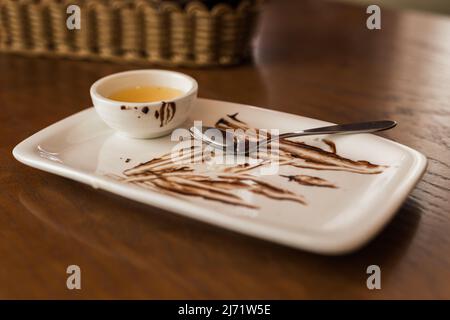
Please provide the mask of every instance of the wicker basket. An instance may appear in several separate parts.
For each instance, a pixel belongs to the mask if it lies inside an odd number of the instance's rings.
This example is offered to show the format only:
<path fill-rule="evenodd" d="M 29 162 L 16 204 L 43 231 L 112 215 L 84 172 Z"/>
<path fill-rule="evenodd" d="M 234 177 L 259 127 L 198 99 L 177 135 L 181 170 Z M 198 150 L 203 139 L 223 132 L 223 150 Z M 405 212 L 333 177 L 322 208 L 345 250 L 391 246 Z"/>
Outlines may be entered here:
<path fill-rule="evenodd" d="M 225 4 L 217 4 L 210 8 L 195 0 L 181 6 L 174 2 L 166 1 L 136 0 L 0 0 L 0 51 L 34 55 L 57 56 L 75 58 L 141 62 L 171 66 L 179 65 L 186 66 L 200 66 L 229 65 L 239 63 L 248 56 L 251 37 L 259 12 L 260 1 L 242 0 L 236 8 Z M 66 26 L 67 6 L 77 4 L 81 9 L 81 30 L 69 30 Z"/>

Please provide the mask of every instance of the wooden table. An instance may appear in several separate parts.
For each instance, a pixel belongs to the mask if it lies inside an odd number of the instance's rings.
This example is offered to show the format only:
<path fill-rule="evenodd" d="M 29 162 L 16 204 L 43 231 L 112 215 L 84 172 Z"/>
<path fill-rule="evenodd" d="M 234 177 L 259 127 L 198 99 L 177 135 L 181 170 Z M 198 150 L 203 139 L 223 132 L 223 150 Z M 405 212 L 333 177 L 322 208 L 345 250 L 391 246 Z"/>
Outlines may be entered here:
<path fill-rule="evenodd" d="M 382 11 L 382 30 L 372 32 L 365 27 L 365 8 L 315 1 L 299 1 L 294 4 L 278 5 L 268 10 L 258 33 L 253 63 L 227 69 L 181 70 L 195 77 L 200 84 L 200 96 L 266 107 L 338 123 L 383 118 L 397 119 L 401 125 L 382 135 L 423 152 L 429 159 L 428 171 L 393 220 L 379 236 L 363 249 L 353 254 L 340 257 L 324 257 L 288 248 L 221 229 L 100 191 L 79 183 L 27 167 L 13 159 L 11 151 L 18 142 L 52 123 L 91 105 L 88 89 L 93 81 L 110 73 L 140 67 L 136 66 L 0 55 L 0 298 L 291 298 L 450 298 L 450 150 L 450 18 L 438 15 Z M 66 289 L 66 267 L 71 264 L 80 265 L 82 272 L 82 291 Z M 372 264 L 380 265 L 382 273 L 382 290 L 368 290 L 366 268 Z"/>

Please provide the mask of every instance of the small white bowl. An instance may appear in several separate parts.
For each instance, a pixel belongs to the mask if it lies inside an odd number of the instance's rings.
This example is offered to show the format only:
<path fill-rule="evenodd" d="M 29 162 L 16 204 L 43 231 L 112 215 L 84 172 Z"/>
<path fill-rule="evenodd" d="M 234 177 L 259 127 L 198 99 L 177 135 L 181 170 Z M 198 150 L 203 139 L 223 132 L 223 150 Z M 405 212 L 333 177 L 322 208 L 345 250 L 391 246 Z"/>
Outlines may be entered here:
<path fill-rule="evenodd" d="M 198 86 L 196 80 L 189 76 L 178 72 L 164 70 L 148 69 L 122 72 L 110 75 L 100 79 L 93 84 L 90 89 L 90 94 L 96 111 L 102 120 L 110 127 L 129 137 L 136 138 L 153 138 L 162 136 L 168 134 L 175 128 L 181 125 L 188 117 L 197 96 Z M 122 89 L 131 88 L 138 86 L 160 86 L 174 88 L 185 93 L 169 101 L 163 101 L 143 103 L 122 102 L 109 99 L 107 97 L 116 92 Z"/>

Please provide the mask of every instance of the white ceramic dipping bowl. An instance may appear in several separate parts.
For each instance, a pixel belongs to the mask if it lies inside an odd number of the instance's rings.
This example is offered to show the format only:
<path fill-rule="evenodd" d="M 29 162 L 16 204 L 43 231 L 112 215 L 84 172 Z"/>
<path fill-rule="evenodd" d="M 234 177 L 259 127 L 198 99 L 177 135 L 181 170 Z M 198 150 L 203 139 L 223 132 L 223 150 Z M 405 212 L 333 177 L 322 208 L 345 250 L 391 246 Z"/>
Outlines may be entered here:
<path fill-rule="evenodd" d="M 162 136 L 168 134 L 175 128 L 181 125 L 188 117 L 197 96 L 198 86 L 196 80 L 189 76 L 178 72 L 164 70 L 148 69 L 129 71 L 113 74 L 100 79 L 93 84 L 90 89 L 90 94 L 96 111 L 102 120 L 109 126 L 126 136 L 134 138 L 153 138 Z M 122 102 L 109 99 L 107 97 L 120 90 L 138 86 L 151 86 L 168 87 L 180 90 L 183 94 L 169 101 L 161 101 L 144 103 Z"/>

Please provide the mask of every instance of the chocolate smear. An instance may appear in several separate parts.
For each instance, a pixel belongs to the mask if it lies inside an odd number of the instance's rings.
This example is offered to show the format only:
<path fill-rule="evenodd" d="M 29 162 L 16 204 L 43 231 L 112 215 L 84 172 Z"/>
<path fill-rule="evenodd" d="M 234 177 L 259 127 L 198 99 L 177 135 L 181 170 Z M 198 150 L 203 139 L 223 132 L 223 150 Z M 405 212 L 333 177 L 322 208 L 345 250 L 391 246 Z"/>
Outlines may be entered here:
<path fill-rule="evenodd" d="M 169 123 L 174 117 L 176 112 L 176 104 L 177 103 L 173 102 L 168 103 L 170 104 L 170 109 L 171 113 L 170 113 L 171 115 L 169 119 L 168 120 Z"/>
<path fill-rule="evenodd" d="M 164 118 L 165 114 L 166 102 L 163 102 L 160 108 L 160 126 L 161 128 L 164 124 Z"/>
<path fill-rule="evenodd" d="M 285 177 L 289 179 L 289 181 L 294 181 L 302 185 L 309 186 L 325 187 L 330 188 L 337 188 L 335 185 L 324 179 L 317 177 L 305 175 L 280 175 L 281 177 Z"/>
<path fill-rule="evenodd" d="M 336 153 L 337 151 L 335 143 L 333 141 L 326 139 L 321 140 L 330 147 L 332 153 Z"/>
<path fill-rule="evenodd" d="M 242 123 L 245 123 L 243 122 L 237 118 L 237 117 L 239 113 L 237 112 L 231 115 L 227 115 L 227 116 L 235 121 Z"/>
<path fill-rule="evenodd" d="M 186 195 L 201 197 L 211 200 L 225 203 L 233 205 L 237 205 L 246 207 L 254 209 L 257 208 L 255 205 L 249 204 L 245 202 L 239 198 L 237 198 L 231 193 L 226 194 L 222 193 L 211 192 L 210 190 L 200 189 L 198 188 L 171 182 L 162 179 L 158 179 L 153 182 L 157 187 L 178 193 Z"/>
<path fill-rule="evenodd" d="M 269 165 L 274 161 L 278 161 L 279 166 L 290 166 L 296 168 L 305 168 L 317 170 L 338 171 L 345 171 L 351 174 L 379 174 L 387 167 L 374 164 L 364 160 L 354 160 L 338 155 L 335 143 L 328 140 L 322 140 L 328 147 L 330 151 L 292 139 L 279 139 L 279 154 L 267 153 L 259 153 L 256 163 L 250 163 L 248 159 L 242 164 L 238 164 L 222 167 L 213 171 L 200 171 L 192 160 L 196 159 L 203 163 L 211 156 L 204 152 L 202 147 L 194 144 L 175 153 L 167 153 L 123 171 L 123 177 L 117 178 L 126 183 L 131 183 L 150 190 L 164 193 L 179 197 L 194 196 L 209 200 L 254 209 L 258 209 L 256 205 L 249 203 L 241 196 L 241 192 L 249 192 L 280 201 L 293 201 L 306 206 L 307 202 L 303 195 L 278 186 L 268 178 L 256 176 L 253 169 Z M 339 187 L 323 178 L 301 174 L 281 175 L 280 176 L 307 187 L 318 187 L 335 189 Z M 261 135 L 259 129 L 250 127 L 244 122 L 237 118 L 238 113 L 219 119 L 216 124 L 216 128 L 227 129 L 255 130 L 256 134 L 254 138 L 259 139 Z M 175 103 L 164 102 L 159 109 L 155 111 L 155 117 L 160 120 L 160 125 L 163 126 L 172 120 L 176 111 Z"/>
<path fill-rule="evenodd" d="M 174 118 L 176 111 L 176 103 L 174 102 L 163 102 L 160 108 L 158 113 L 155 112 L 155 117 L 160 119 L 160 127 L 161 127 L 167 124 Z"/>

